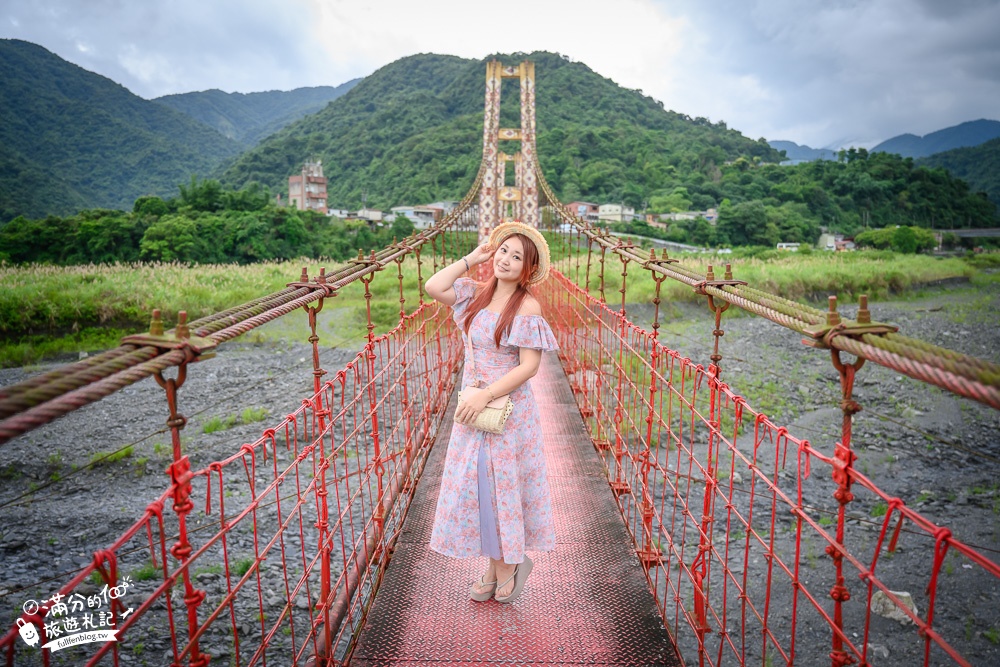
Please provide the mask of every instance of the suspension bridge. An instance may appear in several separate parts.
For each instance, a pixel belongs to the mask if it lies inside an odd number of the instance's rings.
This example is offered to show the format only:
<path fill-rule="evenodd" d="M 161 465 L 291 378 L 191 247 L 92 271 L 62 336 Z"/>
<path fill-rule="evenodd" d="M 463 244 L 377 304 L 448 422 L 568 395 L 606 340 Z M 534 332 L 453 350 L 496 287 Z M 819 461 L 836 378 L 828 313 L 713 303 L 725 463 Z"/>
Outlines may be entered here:
<path fill-rule="evenodd" d="M 165 331 L 157 311 L 148 333 L 125 337 L 120 347 L 0 390 L 0 444 L 151 376 L 163 388 L 173 453 L 162 491 L 132 524 L 45 599 L 25 607 L 0 641 L 6 664 L 140 664 L 128 641 L 156 626 L 168 637 L 166 655 L 150 665 L 394 665 L 499 663 L 661 665 L 878 665 L 870 647 L 898 627 L 872 612 L 873 601 L 897 609 L 912 636 L 912 664 L 970 664 L 962 634 L 945 635 L 934 621 L 944 605 L 973 606 L 995 625 L 1000 621 L 1000 565 L 911 508 L 912 499 L 891 496 L 853 465 L 852 418 L 862 408 L 852 393 L 857 372 L 868 361 L 996 409 L 1000 408 L 1000 366 L 904 336 L 895 326 L 873 320 L 863 297 L 855 319 L 842 317 L 833 298 L 825 311 L 769 294 L 738 279 L 730 267 L 696 274 L 662 252 L 644 251 L 573 216 L 556 198 L 537 163 L 534 65 L 487 64 L 482 166 L 462 202 L 438 225 L 330 270 L 307 271 L 279 292 Z M 479 564 L 445 560 L 427 548 L 463 354 L 447 309 L 424 297 L 423 280 L 464 254 L 507 216 L 547 230 L 558 269 L 537 294 L 561 347 L 547 354 L 532 386 L 541 408 L 558 538 L 556 551 L 540 555 L 524 595 L 514 605 L 470 602 L 466 592 Z M 223 459 L 195 469 L 181 447 L 185 379 L 221 345 L 270 321 L 304 311 L 311 329 L 313 392 L 293 411 Z M 810 443 L 758 411 L 724 382 L 724 312 L 733 306 L 796 332 L 832 362 L 841 380 L 841 435 L 836 442 Z M 701 294 L 712 314 L 714 351 L 701 363 L 684 357 L 660 340 L 660 286 L 671 279 Z M 368 315 L 366 345 L 348 364 L 334 371 L 321 368 L 317 324 L 326 303 L 348 290 L 363 290 Z M 628 317 L 628 273 L 646 274 L 655 285 L 652 325 L 645 329 Z M 399 320 L 388 332 L 376 333 L 372 317 L 372 281 L 396 281 Z M 978 584 L 981 600 L 955 600 L 940 580 L 946 557 L 957 558 Z M 520 86 L 521 126 L 500 127 L 500 97 L 505 79 Z M 868 533 L 848 519 L 851 506 L 881 501 L 887 509 Z M 922 572 L 916 609 L 892 588 L 893 572 Z M 404 289 L 404 265 L 416 268 L 416 293 Z M 197 571 L 216 567 L 219 585 L 208 587 Z M 117 642 L 82 636 L 99 630 L 112 631 Z M 155 575 L 137 580 L 129 575 L 148 563 Z M 104 596 L 78 592 L 97 579 Z"/>

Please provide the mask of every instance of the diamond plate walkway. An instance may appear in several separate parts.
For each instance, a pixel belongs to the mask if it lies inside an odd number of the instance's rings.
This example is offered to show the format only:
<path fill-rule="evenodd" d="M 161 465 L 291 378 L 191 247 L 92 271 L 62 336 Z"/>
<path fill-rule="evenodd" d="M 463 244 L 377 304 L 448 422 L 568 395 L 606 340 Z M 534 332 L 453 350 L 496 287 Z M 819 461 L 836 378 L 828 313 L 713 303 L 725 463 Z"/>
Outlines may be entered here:
<path fill-rule="evenodd" d="M 557 534 L 557 549 L 548 553 L 529 553 L 536 564 L 520 598 L 510 606 L 491 601 L 478 604 L 467 597 L 470 584 L 485 569 L 486 559 L 452 560 L 431 551 L 428 546 L 450 431 L 444 427 L 433 448 L 390 563 L 350 664 L 354 666 L 395 665 L 466 665 L 488 663 L 635 665 L 682 665 L 656 608 L 595 450 L 583 423 L 566 377 L 554 353 L 545 353 L 540 371 L 531 382 L 540 408 Z M 457 399 L 453 398 L 445 422 L 450 423 Z"/>

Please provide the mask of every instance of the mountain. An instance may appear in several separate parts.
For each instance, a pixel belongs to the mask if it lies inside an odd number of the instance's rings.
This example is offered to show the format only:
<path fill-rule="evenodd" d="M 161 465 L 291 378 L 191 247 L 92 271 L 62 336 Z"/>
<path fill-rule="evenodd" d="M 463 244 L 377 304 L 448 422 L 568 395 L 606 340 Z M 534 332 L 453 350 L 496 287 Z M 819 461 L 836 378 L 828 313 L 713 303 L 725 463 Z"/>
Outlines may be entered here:
<path fill-rule="evenodd" d="M 532 59 L 536 67 L 538 146 L 541 165 L 550 183 L 566 202 L 581 197 L 619 201 L 637 205 L 685 186 L 690 196 L 714 203 L 717 194 L 703 194 L 697 189 L 719 179 L 719 166 L 741 157 L 777 163 L 781 156 L 763 141 L 753 141 L 724 125 L 664 110 L 662 104 L 636 91 L 624 89 L 585 66 L 554 53 L 500 55 L 477 61 L 428 53 L 407 57 L 381 68 L 319 112 L 291 124 L 244 154 L 220 174 L 223 183 L 234 188 L 256 181 L 276 192 L 286 191 L 288 175 L 298 173 L 305 158 L 321 158 L 328 183 L 328 203 L 334 207 L 358 207 L 366 193 L 369 206 L 384 207 L 461 197 L 471 183 L 481 160 L 484 64 L 493 57 L 510 64 Z M 501 115 L 503 127 L 519 126 L 518 86 L 511 80 L 503 86 Z"/>
<path fill-rule="evenodd" d="M 113 81 L 69 63 L 40 46 L 20 40 L 0 39 L 0 108 L 4 111 L 0 128 L 0 223 L 18 215 L 39 216 L 74 212 L 84 207 L 131 208 L 135 199 L 143 194 L 176 195 L 178 183 L 188 182 L 192 174 L 206 176 L 241 150 L 239 144 L 181 113 L 156 102 L 144 100 Z"/>
<path fill-rule="evenodd" d="M 977 146 L 985 142 L 1000 136 L 1000 121 L 980 119 L 963 123 L 931 133 L 921 137 L 911 134 L 903 134 L 887 140 L 872 148 L 870 152 L 880 152 L 895 153 L 905 157 L 918 158 L 957 148 Z"/>
<path fill-rule="evenodd" d="M 974 192 L 985 192 L 994 203 L 1000 205 L 1000 138 L 996 138 L 976 146 L 961 148 L 940 152 L 918 160 L 919 165 L 931 167 L 942 167 L 957 178 L 965 180 Z"/>
<path fill-rule="evenodd" d="M 330 102 L 346 93 L 362 79 L 354 79 L 336 87 L 327 86 L 298 88 L 290 91 L 272 91 L 248 93 L 226 93 L 217 89 L 163 96 L 153 100 L 183 113 L 196 120 L 212 127 L 225 136 L 236 141 L 245 147 L 250 147 L 294 121 L 321 110 Z"/>
<path fill-rule="evenodd" d="M 805 145 L 799 145 L 790 141 L 774 140 L 767 143 L 776 150 L 785 151 L 786 157 L 781 164 L 796 164 L 820 159 L 827 160 L 833 160 L 837 159 L 837 152 L 829 149 L 815 149 Z"/>

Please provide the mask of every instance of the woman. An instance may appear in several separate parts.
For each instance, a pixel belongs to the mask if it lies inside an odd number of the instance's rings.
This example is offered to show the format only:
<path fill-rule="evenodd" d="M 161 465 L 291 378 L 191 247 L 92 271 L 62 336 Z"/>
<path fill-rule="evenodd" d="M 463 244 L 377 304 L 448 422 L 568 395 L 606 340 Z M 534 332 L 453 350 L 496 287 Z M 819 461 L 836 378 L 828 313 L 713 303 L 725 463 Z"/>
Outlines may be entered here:
<path fill-rule="evenodd" d="M 471 387 L 458 405 L 445 464 L 430 545 L 437 552 L 455 558 L 489 556 L 486 572 L 471 586 L 470 597 L 477 601 L 512 602 L 519 596 L 533 565 L 524 550 L 549 551 L 555 549 L 555 536 L 537 405 L 527 382 L 538 370 L 542 351 L 558 349 L 555 338 L 529 288 L 547 278 L 550 261 L 547 243 L 537 229 L 514 221 L 498 225 L 486 244 L 426 280 L 426 292 L 437 301 L 453 307 L 453 317 L 463 333 L 466 360 L 462 387 Z M 489 401 L 508 393 L 515 406 L 501 434 L 495 435 L 470 426 Z M 460 276 L 472 267 L 492 259 L 492 277 L 482 285 Z"/>

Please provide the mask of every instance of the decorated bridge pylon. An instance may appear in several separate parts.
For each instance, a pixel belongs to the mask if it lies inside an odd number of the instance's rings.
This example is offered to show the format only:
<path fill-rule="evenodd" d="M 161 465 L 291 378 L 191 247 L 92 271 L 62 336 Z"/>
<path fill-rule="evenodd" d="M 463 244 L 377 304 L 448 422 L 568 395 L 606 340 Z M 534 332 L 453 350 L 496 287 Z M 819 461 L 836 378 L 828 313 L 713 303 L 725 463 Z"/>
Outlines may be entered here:
<path fill-rule="evenodd" d="M 507 219 L 516 219 L 537 228 L 539 220 L 539 197 L 536 173 L 535 71 L 533 62 L 525 61 L 515 66 L 506 66 L 495 60 L 487 63 L 482 168 L 482 181 L 479 193 L 479 238 L 482 243 L 495 226 Z M 502 83 L 504 79 L 518 79 L 520 91 L 520 128 L 504 128 L 500 127 Z M 507 162 L 514 162 L 514 184 L 506 184 Z M 512 151 L 500 150 L 519 141 L 519 149 Z"/>
<path fill-rule="evenodd" d="M 483 159 L 476 179 L 457 208 L 431 228 L 311 277 L 306 269 L 283 290 L 165 331 L 157 310 L 149 333 L 126 337 L 120 347 L 0 389 L 0 444 L 151 376 L 164 388 L 173 449 L 164 489 L 119 537 L 88 550 L 93 559 L 82 568 L 39 576 L 46 595 L 16 608 L 0 647 L 7 664 L 134 664 L 146 661 L 174 666 L 295 664 L 362 665 L 457 663 L 779 665 L 990 664 L 971 633 L 935 621 L 948 613 L 971 614 L 985 627 L 1000 627 L 1000 569 L 988 550 L 959 540 L 856 468 L 851 421 L 862 407 L 852 394 L 856 376 L 866 360 L 1000 410 L 1000 365 L 906 337 L 894 326 L 875 321 L 864 298 L 854 320 L 840 315 L 834 298 L 826 311 L 769 294 L 709 265 L 704 273 L 589 226 L 561 205 L 536 162 L 533 65 L 487 64 Z M 426 544 L 463 356 L 461 339 L 448 310 L 424 297 L 423 279 L 465 254 L 505 217 L 516 217 L 545 231 L 553 248 L 554 272 L 537 295 L 561 345 L 558 357 L 547 354 L 537 384 L 560 543 L 547 564 L 541 557 L 526 594 L 505 609 L 464 599 L 474 570 L 435 562 Z M 183 386 L 193 363 L 214 356 L 218 346 L 268 322 L 304 310 L 310 330 L 312 391 L 291 412 L 221 460 L 192 464 L 199 435 L 184 443 Z M 732 306 L 773 321 L 829 355 L 840 380 L 838 441 L 811 443 L 776 423 L 723 381 L 723 313 Z M 661 284 L 668 279 L 690 287 L 709 307 L 714 350 L 703 363 L 681 356 L 660 335 Z M 323 369 L 318 322 L 326 300 L 359 292 L 367 312 L 364 348 L 333 373 Z M 628 273 L 647 273 L 654 284 L 653 321 L 648 329 L 629 319 Z M 99 602 L 115 641 L 81 640 L 70 599 Z M 399 319 L 388 332 L 376 333 L 373 282 L 378 276 L 398 298 Z M 500 128 L 500 88 L 504 77 L 521 80 L 521 130 Z M 894 585 L 900 572 L 923 573 L 912 607 Z M 871 650 L 901 632 L 909 635 L 889 661 Z M 42 502 L 6 503 L 41 524 L 47 520 Z M 904 629 L 871 611 L 880 604 L 911 625 Z M 128 578 L 127 596 L 99 599 L 92 589 L 121 590 Z M 520 149 L 508 155 L 499 143 L 520 140 Z M 514 162 L 515 183 L 506 184 L 507 162 Z"/>

